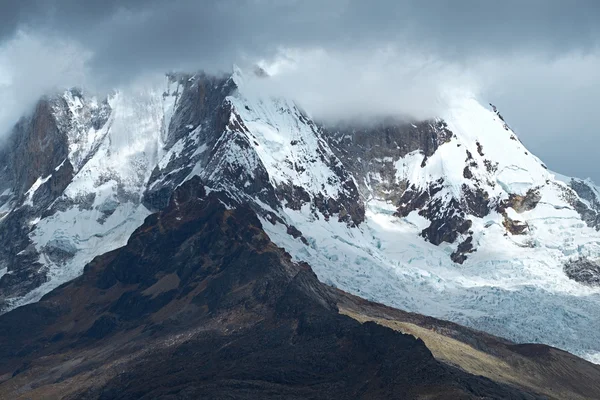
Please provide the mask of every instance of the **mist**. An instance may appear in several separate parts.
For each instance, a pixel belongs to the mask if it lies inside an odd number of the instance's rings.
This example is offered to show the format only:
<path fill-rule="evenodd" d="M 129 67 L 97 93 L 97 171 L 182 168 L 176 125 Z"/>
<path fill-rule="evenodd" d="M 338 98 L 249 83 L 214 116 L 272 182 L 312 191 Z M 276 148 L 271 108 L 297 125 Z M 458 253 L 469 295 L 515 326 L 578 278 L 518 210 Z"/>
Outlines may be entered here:
<path fill-rule="evenodd" d="M 77 86 L 83 87 L 88 85 L 87 62 L 90 58 L 91 54 L 78 46 L 75 42 L 54 38 L 45 38 L 41 36 L 20 31 L 12 39 L 0 44 L 0 138 L 5 137 L 15 123 L 22 117 L 28 114 L 40 98 L 45 95 L 52 95 L 65 88 Z"/>
<path fill-rule="evenodd" d="M 357 0 L 306 1 L 288 0 L 175 0 L 168 2 L 153 0 L 100 1 L 52 0 L 25 0 L 4 5 L 0 19 L 0 137 L 43 96 L 77 85 L 95 93 L 103 93 L 149 79 L 154 82 L 166 71 L 205 71 L 211 73 L 229 72 L 233 64 L 251 67 L 257 63 L 271 75 L 260 90 L 294 99 L 318 119 L 374 118 L 391 115 L 406 119 L 423 119 L 439 116 L 453 96 L 471 96 L 496 105 L 526 145 L 553 169 L 571 175 L 600 179 L 600 172 L 595 163 L 595 148 L 600 146 L 600 114 L 596 112 L 595 100 L 600 92 L 600 7 L 595 0 L 508 1 L 488 3 L 472 0 L 449 3 L 445 0 L 415 1 L 377 1 L 367 4 Z"/>
<path fill-rule="evenodd" d="M 468 68 L 441 59 L 431 54 L 424 54 L 415 49 L 401 48 L 392 45 L 371 50 L 329 51 L 322 48 L 305 50 L 301 49 L 284 49 L 271 60 L 262 60 L 257 64 L 270 75 L 269 79 L 254 82 L 273 95 L 294 99 L 315 118 L 328 121 L 344 120 L 350 118 L 368 120 L 386 117 L 394 117 L 410 120 L 422 120 L 437 117 L 444 111 L 450 99 L 455 96 L 476 96 L 480 89 L 476 78 Z"/>

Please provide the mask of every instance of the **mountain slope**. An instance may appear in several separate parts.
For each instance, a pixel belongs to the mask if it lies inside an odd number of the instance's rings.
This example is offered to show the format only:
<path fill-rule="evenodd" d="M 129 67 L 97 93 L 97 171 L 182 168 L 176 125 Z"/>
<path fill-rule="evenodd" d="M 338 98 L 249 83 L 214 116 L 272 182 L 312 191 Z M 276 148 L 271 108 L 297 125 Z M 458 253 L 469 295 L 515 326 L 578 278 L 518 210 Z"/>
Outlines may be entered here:
<path fill-rule="evenodd" d="M 149 213 L 165 208 L 174 190 L 197 175 L 210 190 L 220 190 L 257 212 L 269 237 L 297 260 L 310 263 L 321 281 L 384 304 L 469 325 L 515 341 L 546 343 L 592 359 L 600 352 L 600 316 L 598 204 L 598 190 L 589 182 L 556 176 L 527 151 L 496 109 L 489 110 L 472 99 L 457 98 L 438 120 L 406 122 L 390 119 L 367 125 L 321 126 L 289 99 L 273 99 L 257 90 L 263 77 L 235 71 L 231 76 L 171 74 L 163 87 L 120 91 L 103 101 L 73 90 L 55 98 L 42 101 L 31 118 L 21 121 L 1 157 L 25 160 L 52 147 L 53 152 L 28 165 L 21 161 L 0 173 L 2 212 L 0 239 L 8 244 L 0 253 L 4 273 L 0 280 L 4 311 L 38 299 L 46 292 L 80 274 L 84 265 L 95 257 L 121 246 Z"/>
<path fill-rule="evenodd" d="M 337 301 L 354 301 L 377 310 L 382 306 L 366 303 L 320 283 L 308 265 L 291 262 L 289 255 L 270 241 L 252 210 L 221 193 L 206 193 L 198 178 L 193 178 L 177 189 L 165 211 L 149 216 L 124 247 L 97 258 L 87 266 L 83 275 L 55 290 L 38 302 L 0 316 L 0 355 L 0 398 L 76 398 L 80 399 L 179 398 L 386 398 L 390 397 L 444 399 L 498 398 L 531 399 L 540 397 L 465 372 L 435 360 L 422 341 L 370 322 L 362 324 L 338 313 Z M 585 367 L 588 363 L 577 359 L 578 366 Z"/>
<path fill-rule="evenodd" d="M 4 148 L 14 159 L 15 177 L 7 192 L 0 231 L 4 241 L 11 244 L 0 255 L 0 260 L 7 270 L 0 283 L 6 308 L 10 308 L 36 300 L 53 288 L 81 274 L 83 266 L 95 256 L 125 244 L 128 237 L 150 212 L 139 204 L 144 186 L 159 149 L 157 138 L 161 131 L 161 119 L 157 116 L 161 97 L 151 92 L 126 96 L 118 94 L 100 103 L 95 99 L 84 99 L 80 91 L 72 90 L 57 98 L 42 100 L 31 118 L 22 121 L 12 138 L 23 143 L 24 150 L 16 153 L 14 145 Z M 54 154 L 46 162 L 29 164 L 29 159 L 35 159 L 42 154 Z M 17 175 L 25 170 L 31 177 L 26 180 Z"/>
<path fill-rule="evenodd" d="M 314 221 L 290 210 L 296 226 L 310 243 L 308 247 L 283 235 L 283 228 L 265 226 L 277 244 L 287 248 L 297 259 L 309 262 L 323 281 L 371 300 L 469 325 L 520 342 L 540 342 L 554 345 L 593 359 L 598 350 L 600 289 L 590 284 L 597 275 L 600 237 L 595 224 L 595 192 L 589 182 L 559 179 L 526 150 L 497 112 L 486 109 L 469 98 L 451 105 L 445 119 L 416 124 L 397 123 L 365 128 L 327 128 L 332 146 L 361 187 L 366 206 L 366 222 L 354 230 L 334 222 Z M 592 200 L 587 202 L 580 197 L 575 187 Z M 564 273 L 572 264 L 574 271 Z M 586 277 L 573 281 L 572 276 Z"/>

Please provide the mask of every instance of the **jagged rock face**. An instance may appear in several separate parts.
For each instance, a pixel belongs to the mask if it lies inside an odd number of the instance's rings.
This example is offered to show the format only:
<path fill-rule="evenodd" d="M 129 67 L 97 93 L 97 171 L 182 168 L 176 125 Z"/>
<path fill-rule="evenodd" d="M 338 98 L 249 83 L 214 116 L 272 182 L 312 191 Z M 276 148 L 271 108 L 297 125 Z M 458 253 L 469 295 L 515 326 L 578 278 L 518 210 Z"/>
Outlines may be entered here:
<path fill-rule="evenodd" d="M 496 211 L 500 213 L 503 217 L 502 224 L 511 235 L 522 235 L 526 234 L 529 228 L 528 224 L 519 220 L 510 218 L 507 213 L 507 209 L 510 208 L 519 214 L 528 211 L 534 210 L 541 199 L 539 191 L 534 189 L 529 189 L 525 195 L 509 194 L 508 198 L 499 202 L 496 207 Z"/>
<path fill-rule="evenodd" d="M 564 269 L 568 277 L 580 283 L 592 286 L 600 286 L 600 266 L 597 262 L 584 258 L 579 258 L 574 260 L 571 260 L 565 264 Z"/>
<path fill-rule="evenodd" d="M 450 140 L 452 135 L 444 121 L 440 120 L 419 122 L 417 124 L 390 120 L 380 123 L 375 123 L 361 127 L 360 121 L 357 125 L 329 127 L 325 129 L 326 136 L 332 148 L 344 165 L 353 175 L 364 198 L 376 197 L 389 201 L 396 202 L 407 187 L 408 182 L 404 180 L 399 181 L 396 177 L 396 169 L 394 165 L 399 159 L 414 151 L 422 152 L 425 157 L 423 162 L 436 151 L 440 145 Z"/>
<path fill-rule="evenodd" d="M 426 187 L 417 187 L 408 176 L 401 176 L 398 166 L 402 163 L 402 159 L 411 153 L 419 153 L 422 157 L 420 167 L 425 168 L 428 158 L 435 154 L 439 147 L 451 141 L 453 135 L 445 121 L 439 119 L 415 124 L 411 123 L 391 122 L 384 124 L 377 124 L 364 129 L 348 128 L 329 128 L 328 137 L 337 154 L 354 176 L 359 185 L 363 198 L 387 201 L 398 207 L 396 215 L 406 217 L 413 211 L 417 211 L 419 215 L 431 221 L 430 225 L 421 231 L 421 235 L 427 240 L 436 245 L 446 242 L 455 243 L 459 237 L 465 237 L 450 257 L 454 262 L 463 263 L 467 258 L 467 254 L 474 251 L 473 238 L 468 234 L 472 223 L 468 216 L 485 217 L 489 212 L 489 195 L 484 189 L 463 184 L 461 197 L 448 200 L 432 198 L 445 187 L 443 176 Z M 478 167 L 471 154 L 467 150 L 467 160 L 470 164 L 463 169 L 464 178 L 476 180 L 469 168 Z M 481 145 L 477 142 L 478 152 L 482 155 Z"/>
<path fill-rule="evenodd" d="M 60 397 L 65 399 L 208 398 L 383 398 L 395 397 L 448 399 L 493 398 L 534 399 L 538 396 L 470 374 L 435 360 L 422 341 L 371 322 L 361 323 L 339 313 L 336 303 L 343 297 L 348 302 L 349 296 L 320 283 L 308 265 L 291 262 L 289 255 L 270 241 L 252 209 L 214 191 L 207 195 L 197 176 L 183 184 L 163 211 L 149 216 L 124 247 L 97 258 L 85 268 L 84 275 L 54 291 L 40 302 L 13 311 L 0 317 L 0 396 Z M 363 306 L 380 307 L 363 302 Z M 64 363 L 65 359 L 81 361 Z"/>
<path fill-rule="evenodd" d="M 0 250 L 0 266 L 11 272 L 0 281 L 1 286 L 8 289 L 11 295 L 23 295 L 42 284 L 45 280 L 44 273 L 37 272 L 44 267 L 38 261 L 38 253 L 28 236 L 31 226 L 30 222 L 42 212 L 59 196 L 69 183 L 73 175 L 73 169 L 67 159 L 68 153 L 68 143 L 64 131 L 60 130 L 54 112 L 54 108 L 66 106 L 61 100 L 41 99 L 30 117 L 21 119 L 3 147 L 1 158 L 7 163 L 0 178 L 5 191 L 2 207 L 5 211 L 0 224 L 0 241 L 4 244 Z M 9 213 L 14 206 L 19 208 Z"/>
<path fill-rule="evenodd" d="M 600 195 L 596 186 L 590 182 L 573 178 L 566 181 L 572 191 L 564 190 L 564 196 L 566 200 L 578 213 L 587 225 L 596 229 L 596 230 L 600 230 Z"/>
<path fill-rule="evenodd" d="M 8 188 L 2 208 L 4 212 L 0 225 L 0 239 L 6 244 L 0 252 L 0 262 L 5 269 L 0 279 L 0 309 L 14 307 L 21 301 L 37 300 L 43 294 L 63 281 L 78 276 L 84 264 L 99 252 L 112 249 L 111 236 L 128 235 L 133 229 L 124 227 L 130 218 L 141 220 L 147 213 L 118 212 L 111 221 L 110 217 L 116 210 L 130 209 L 130 204 L 140 202 L 119 175 L 110 169 L 110 160 L 121 156 L 110 149 L 112 124 L 123 120 L 113 114 L 108 99 L 99 102 L 94 98 L 85 98 L 80 90 L 72 89 L 59 96 L 42 99 L 28 118 L 24 118 L 17 124 L 3 148 L 10 171 L 1 175 L 2 185 Z M 111 196 L 118 205 L 106 207 Z M 127 165 L 127 160 L 121 159 L 121 164 Z"/>
<path fill-rule="evenodd" d="M 598 346 L 587 338 L 597 336 L 600 299 L 595 291 L 584 298 L 573 293 L 588 293 L 586 288 L 569 278 L 563 270 L 563 264 L 577 255 L 597 258 L 600 254 L 600 237 L 593 227 L 596 214 L 590 200 L 585 200 L 528 151 L 499 114 L 484 108 L 472 100 L 461 100 L 442 115 L 443 130 L 430 126 L 421 132 L 424 139 L 412 139 L 408 133 L 401 137 L 412 145 L 404 147 L 394 144 L 393 133 L 402 132 L 375 126 L 372 131 L 326 129 L 329 143 L 347 169 L 351 171 L 365 201 L 366 217 L 361 229 L 349 232 L 313 221 L 294 221 L 294 225 L 310 245 L 309 250 L 279 233 L 285 230 L 267 226 L 271 236 L 300 259 L 311 263 L 324 281 L 362 296 L 411 310 L 430 313 L 511 338 L 545 342 L 589 356 L 600 351 Z M 522 324 L 533 308 L 539 319 L 536 323 Z M 578 343 L 563 339 L 570 332 L 577 332 Z M 421 124 L 404 128 L 416 134 Z M 556 318 L 557 309 L 569 318 Z"/>
<path fill-rule="evenodd" d="M 49 99 L 42 99 L 37 105 L 33 113 L 32 117 L 21 120 L 17 125 L 8 145 L 10 159 L 9 163 L 12 173 L 13 190 L 17 197 L 22 197 L 39 178 L 46 178 L 54 173 L 54 169 L 68 157 L 68 146 L 66 134 L 59 129 L 53 110 L 53 105 Z M 60 108 L 63 104 L 57 104 Z"/>
<path fill-rule="evenodd" d="M 476 219 L 491 218 L 497 211 L 503 218 L 498 222 L 508 235 L 527 236 L 530 227 L 528 222 L 514 216 L 534 210 L 542 198 L 539 188 L 548 185 L 561 194 L 569 191 L 563 186 L 554 184 L 545 166 L 527 152 L 496 108 L 492 107 L 494 111 L 490 120 L 496 120 L 487 129 L 494 132 L 482 136 L 472 135 L 481 127 L 469 125 L 466 130 L 462 115 L 448 115 L 447 120 L 441 119 L 414 124 L 390 121 L 371 124 L 368 128 L 352 126 L 330 128 L 326 130 L 328 141 L 347 169 L 351 171 L 365 200 L 384 201 L 397 207 L 396 216 L 406 219 L 413 211 L 428 221 L 428 226 L 421 229 L 420 235 L 435 246 L 446 242 L 455 246 L 450 258 L 457 263 L 464 263 L 470 254 L 477 250 L 481 232 L 474 232 L 471 228 Z M 582 196 L 571 196 L 568 202 L 589 226 L 596 226 L 598 215 L 595 209 L 597 194 L 585 184 L 573 180 L 571 185 L 575 191 L 579 190 Z M 595 199 L 582 202 L 579 197 Z M 527 168 L 520 167 L 521 163 L 527 164 Z"/>
<path fill-rule="evenodd" d="M 352 177 L 327 144 L 319 127 L 312 121 L 292 102 L 286 100 L 256 97 L 247 94 L 238 87 L 244 85 L 244 79 L 238 72 L 232 76 L 217 80 L 204 76 L 184 77 L 172 82 L 171 94 L 176 94 L 174 113 L 169 124 L 169 135 L 166 141 L 167 154 L 153 171 L 145 197 L 146 203 L 155 208 L 165 204 L 172 189 L 191 175 L 198 175 L 211 187 L 227 190 L 235 198 L 255 204 L 257 212 L 264 213 L 264 203 L 274 210 L 285 208 L 299 210 L 306 204 L 316 217 L 328 218 L 332 216 L 351 225 L 360 224 L 364 218 L 364 209 Z"/>
<path fill-rule="evenodd" d="M 499 208 L 501 211 L 505 211 L 509 207 L 513 209 L 518 213 L 522 213 L 526 211 L 530 211 L 534 209 L 541 200 L 541 196 L 538 190 L 530 189 L 526 193 L 523 197 L 523 195 L 513 194 L 514 193 L 509 194 L 509 198 L 500 205 Z"/>
<path fill-rule="evenodd" d="M 161 161 L 153 169 L 144 194 L 144 203 L 151 209 L 156 210 L 164 208 L 168 203 L 172 190 L 187 178 L 197 164 L 205 168 L 210 160 L 214 148 L 228 124 L 229 113 L 224 103 L 227 96 L 235 90 L 235 83 L 228 77 L 213 77 L 202 74 L 196 75 L 181 74 L 168 76 L 168 85 L 163 97 L 172 103 L 172 110 L 165 114 L 163 124 L 165 128 L 164 148 L 166 154 Z"/>

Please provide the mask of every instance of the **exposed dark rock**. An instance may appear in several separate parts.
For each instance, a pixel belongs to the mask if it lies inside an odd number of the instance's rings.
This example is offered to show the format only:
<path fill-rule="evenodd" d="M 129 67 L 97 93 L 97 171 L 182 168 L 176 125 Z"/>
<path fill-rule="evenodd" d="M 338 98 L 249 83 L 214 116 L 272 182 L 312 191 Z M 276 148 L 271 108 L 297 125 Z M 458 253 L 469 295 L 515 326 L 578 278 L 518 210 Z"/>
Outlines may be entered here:
<path fill-rule="evenodd" d="M 463 183 L 462 190 L 462 198 L 466 205 L 463 207 L 468 213 L 476 216 L 482 218 L 489 214 L 490 211 L 489 206 L 489 194 L 484 190 L 480 188 L 472 188 Z"/>
<path fill-rule="evenodd" d="M 353 226 L 360 224 L 364 219 L 364 206 L 351 176 L 336 156 L 331 153 L 326 142 L 319 139 L 317 152 L 309 155 L 324 162 L 334 173 L 331 184 L 340 183 L 342 191 L 335 196 L 325 198 L 321 193 L 309 194 L 306 189 L 291 182 L 273 183 L 253 147 L 256 143 L 238 112 L 227 97 L 236 90 L 235 83 L 227 77 L 216 78 L 198 74 L 191 76 L 173 76 L 172 79 L 180 83 L 180 91 L 177 95 L 177 108 L 168 130 L 167 149 L 178 141 L 183 141 L 183 150 L 163 168 L 155 168 L 148 183 L 148 189 L 144 195 L 144 205 L 153 210 L 160 210 L 168 204 L 170 193 L 189 176 L 193 168 L 199 171 L 204 183 L 212 188 L 230 190 L 237 201 L 247 201 L 257 212 L 264 214 L 264 208 L 256 200 L 268 205 L 275 210 L 284 206 L 297 210 L 307 203 L 313 208 L 314 212 L 328 218 L 335 214 L 336 218 Z M 319 138 L 323 135 L 319 128 L 303 114 L 301 109 L 294 107 L 291 111 Z M 310 169 L 310 160 L 283 160 L 300 175 Z M 189 126 L 202 127 L 191 137 L 189 133 Z M 198 146 L 205 148 L 205 152 L 197 153 Z M 237 159 L 247 159 L 241 164 Z M 294 142 L 300 143 L 301 137 Z"/>
<path fill-rule="evenodd" d="M 56 199 L 61 196 L 65 189 L 70 184 L 73 177 L 73 168 L 69 160 L 65 160 L 57 171 L 53 171 L 52 176 L 43 184 L 37 189 L 31 200 L 34 207 L 39 210 L 44 210 Z"/>
<path fill-rule="evenodd" d="M 466 162 L 473 161 L 474 159 L 471 152 L 468 150 L 466 150 L 467 157 L 465 161 Z"/>
<path fill-rule="evenodd" d="M 459 244 L 456 251 L 451 254 L 451 260 L 459 264 L 463 264 L 467 259 L 466 253 L 471 253 L 475 251 L 472 241 L 473 240 L 472 236 L 468 236 L 464 241 Z"/>
<path fill-rule="evenodd" d="M 439 200 L 435 196 L 443 188 L 443 181 L 433 183 L 425 189 L 418 188 L 406 181 L 399 180 L 395 163 L 410 152 L 419 151 L 423 156 L 422 167 L 426 165 L 428 158 L 442 145 L 450 141 L 454 135 L 443 121 L 429 121 L 419 124 L 400 123 L 396 121 L 388 121 L 360 129 L 355 126 L 328 128 L 326 132 L 331 146 L 347 168 L 353 173 L 364 198 L 373 197 L 392 202 L 398 206 L 396 216 L 405 217 L 414 210 L 431 221 L 430 226 L 421 233 L 425 238 L 435 244 L 446 242 L 452 243 L 461 235 L 467 232 L 472 223 L 468 219 L 467 214 L 482 217 L 490 213 L 489 195 L 485 190 L 464 186 L 461 199 L 454 199 L 450 202 Z M 478 165 L 472 154 L 466 149 L 466 164 L 462 175 L 467 179 L 475 179 L 473 171 Z M 490 172 L 497 166 L 488 161 L 485 166 Z M 478 142 L 478 152 L 483 156 L 483 149 Z"/>
<path fill-rule="evenodd" d="M 597 229 L 595 230 L 600 230 L 600 214 L 597 212 L 589 208 L 586 204 L 579 200 L 574 200 L 571 204 L 581 217 L 586 224 L 590 227 Z"/>
<path fill-rule="evenodd" d="M 596 209 L 600 207 L 600 203 L 596 192 L 584 181 L 576 179 L 571 179 L 569 185 L 578 195 L 582 199 L 587 201 Z"/>
<path fill-rule="evenodd" d="M 484 157 L 483 148 L 479 141 L 476 142 L 478 154 L 482 157 Z"/>
<path fill-rule="evenodd" d="M 583 180 L 575 179 L 573 178 L 569 183 L 570 188 L 576 192 L 579 197 L 587 202 L 587 204 L 571 195 L 566 196 L 570 203 L 580 215 L 587 225 L 596 229 L 600 229 L 600 201 L 597 194 L 594 189 Z"/>
<path fill-rule="evenodd" d="M 499 203 L 497 209 L 501 213 L 505 213 L 506 208 L 513 208 L 517 213 L 521 213 L 527 211 L 533 210 L 537 205 L 541 199 L 541 195 L 537 189 L 529 189 L 525 195 L 510 194 L 509 198 Z"/>
<path fill-rule="evenodd" d="M 287 227 L 287 233 L 293 237 L 297 239 L 298 238 L 306 245 L 308 245 L 308 241 L 306 239 L 302 234 L 302 232 L 298 230 L 295 226 L 291 225 Z"/>
<path fill-rule="evenodd" d="M 164 149 L 170 149 L 177 141 L 183 140 L 183 148 L 179 157 L 173 157 L 164 169 L 154 168 L 148 183 L 148 187 L 143 197 L 143 202 L 150 210 L 160 210 L 167 206 L 172 192 L 191 172 L 195 165 L 208 169 L 216 167 L 215 163 L 211 164 L 210 160 L 215 154 L 219 154 L 219 150 L 215 145 L 222 136 L 230 119 L 231 107 L 225 100 L 236 88 L 235 83 L 227 76 L 211 76 L 201 73 L 195 75 L 187 74 L 171 74 L 168 79 L 179 84 L 178 88 L 179 92 L 172 93 L 176 98 L 176 104 L 173 117 L 167 129 L 167 141 Z M 191 136 L 189 127 L 200 127 L 197 138 Z M 208 150 L 204 153 L 196 154 L 196 150 L 204 144 Z M 245 176 L 252 171 L 246 171 Z M 235 140 L 239 138 L 226 138 Z"/>
<path fill-rule="evenodd" d="M 459 236 L 468 232 L 472 225 L 472 221 L 466 218 L 465 213 L 461 211 L 456 201 L 452 200 L 448 208 L 443 208 L 440 200 L 436 200 L 431 205 L 429 209 L 422 210 L 418 213 L 422 216 L 431 220 L 431 224 L 426 228 L 421 233 L 424 238 L 437 246 L 443 242 L 454 243 Z"/>
<path fill-rule="evenodd" d="M 600 216 L 599 212 L 600 208 L 597 208 L 597 200 L 595 203 L 593 197 L 593 191 L 583 182 L 572 179 L 569 184 L 569 188 L 565 188 L 556 184 L 557 189 L 562 189 L 562 195 L 565 201 L 567 201 L 577 212 L 588 226 L 600 230 Z M 589 197 L 588 204 L 584 203 L 578 195 L 577 190 L 581 191 L 583 197 L 581 198 Z"/>
<path fill-rule="evenodd" d="M 431 224 L 421 232 L 422 237 L 437 246 L 444 242 L 453 243 L 462 235 L 469 233 L 472 223 L 468 216 L 467 212 L 473 215 L 483 217 L 489 213 L 489 203 L 488 194 L 481 189 L 472 189 L 464 184 L 463 189 L 463 196 L 460 202 L 455 199 L 448 200 L 434 197 L 443 187 L 443 180 L 440 179 L 424 191 L 420 191 L 414 186 L 404 192 L 395 215 L 405 217 L 413 211 L 417 209 L 420 216 L 427 218 Z M 475 251 L 472 242 L 472 237 L 469 237 L 459 245 L 459 249 L 450 256 L 453 261 L 461 264 L 467 259 L 466 254 Z"/>
<path fill-rule="evenodd" d="M 302 187 L 289 183 L 287 184 L 282 184 L 277 187 L 276 190 L 277 197 L 284 201 L 283 204 L 287 207 L 293 210 L 300 210 L 303 204 L 309 203 L 311 201 L 311 197 L 309 193 Z"/>
<path fill-rule="evenodd" d="M 419 151 L 424 155 L 423 164 L 443 144 L 449 142 L 453 135 L 443 120 L 426 121 L 419 123 L 411 123 L 389 119 L 375 124 L 367 124 L 355 123 L 325 128 L 324 132 L 330 146 L 343 163 L 345 167 L 355 178 L 362 197 L 367 198 L 373 195 L 379 198 L 397 203 L 406 188 L 406 182 L 397 182 L 394 163 L 401 158 L 414 151 Z"/>
<path fill-rule="evenodd" d="M 15 127 L 5 148 L 9 153 L 11 170 L 13 175 L 14 191 L 17 196 L 21 196 L 40 178 L 44 178 L 53 174 L 55 170 L 68 156 L 69 152 L 66 134 L 59 129 L 53 110 L 53 105 L 50 99 L 42 99 L 38 103 L 31 117 L 22 119 Z"/>
<path fill-rule="evenodd" d="M 473 177 L 473 173 L 471 171 L 468 166 L 464 166 L 466 167 L 463 170 L 463 177 L 467 179 L 472 179 Z"/>
<path fill-rule="evenodd" d="M 564 266 L 565 274 L 571 279 L 580 283 L 591 286 L 600 286 L 600 264 L 584 257 L 568 261 Z"/>
<path fill-rule="evenodd" d="M 395 215 L 405 217 L 413 211 L 418 210 L 419 214 L 431 221 L 430 225 L 421 232 L 422 236 L 433 244 L 438 245 L 443 242 L 454 243 L 459 236 L 466 233 L 472 225 L 472 221 L 468 219 L 465 210 L 472 208 L 471 212 L 487 215 L 488 204 L 485 191 L 473 191 L 469 189 L 464 201 L 466 205 L 461 205 L 456 199 L 452 199 L 448 202 L 440 198 L 434 198 L 437 193 L 443 189 L 443 181 L 441 179 L 429 186 L 427 190 L 419 190 L 413 185 L 409 190 L 405 191 L 400 201 Z"/>
<path fill-rule="evenodd" d="M 517 220 L 515 220 L 509 217 L 506 211 L 507 208 L 511 208 L 518 213 L 533 210 L 537 205 L 541 199 L 538 189 L 529 189 L 525 195 L 510 194 L 508 199 L 506 199 L 497 204 L 496 209 L 499 213 L 503 215 L 503 225 L 507 231 L 514 235 L 521 235 L 526 234 L 529 228 L 527 223 Z"/>
<path fill-rule="evenodd" d="M 503 225 L 507 231 L 514 235 L 521 235 L 526 234 L 529 228 L 528 224 L 518 220 L 514 220 L 509 217 L 504 212 L 503 217 Z"/>
<path fill-rule="evenodd" d="M 398 203 L 398 207 L 396 215 L 401 217 L 405 217 L 413 211 L 422 209 L 432 197 L 443 189 L 443 180 L 441 179 L 431 184 L 426 190 L 421 190 L 414 185 L 404 192 Z"/>
<path fill-rule="evenodd" d="M 43 215 L 51 215 L 48 207 L 58 199 L 72 179 L 75 170 L 68 159 L 69 152 L 67 136 L 55 115 L 69 112 L 65 100 L 61 97 L 40 99 L 30 116 L 21 119 L 15 126 L 0 148 L 0 159 L 4 167 L 0 172 L 0 186 L 5 190 L 9 189 L 10 195 L 2 203 L 11 202 L 13 210 L 0 222 L 0 242 L 4 244 L 0 249 L 0 266 L 7 267 L 9 273 L 0 279 L 0 312 L 4 307 L 4 299 L 26 294 L 46 281 L 46 269 L 42 267 L 38 261 L 39 257 L 28 236 L 33 220 Z M 34 191 L 28 192 L 38 180 L 45 181 Z"/>
<path fill-rule="evenodd" d="M 487 160 L 484 160 L 484 164 L 488 173 L 492 174 L 496 172 L 497 172 L 498 166 L 498 162 L 493 162 L 489 160 L 485 159 Z"/>
<path fill-rule="evenodd" d="M 170 74 L 171 81 L 181 84 L 181 90 L 177 95 L 177 108 L 168 128 L 169 133 L 166 148 L 170 148 L 179 140 L 187 136 L 189 132 L 189 127 L 205 126 L 210 130 L 222 132 L 227 121 L 222 113 L 215 112 L 221 108 L 226 97 L 236 89 L 235 83 L 227 76 L 213 76 L 202 73 L 196 74 Z"/>

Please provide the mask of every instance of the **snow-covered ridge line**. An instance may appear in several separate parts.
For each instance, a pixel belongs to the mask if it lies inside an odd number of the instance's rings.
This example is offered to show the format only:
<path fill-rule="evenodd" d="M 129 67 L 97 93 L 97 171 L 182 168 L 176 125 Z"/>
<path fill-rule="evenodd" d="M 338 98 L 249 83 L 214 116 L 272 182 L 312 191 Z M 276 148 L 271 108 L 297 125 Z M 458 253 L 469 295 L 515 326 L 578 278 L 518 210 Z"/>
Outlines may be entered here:
<path fill-rule="evenodd" d="M 85 97 L 82 90 L 70 90 L 52 101 L 52 119 L 56 125 L 56 133 L 46 139 L 66 148 L 68 156 L 52 164 L 51 168 L 64 187 L 58 194 L 47 193 L 53 175 L 42 174 L 25 195 L 26 202 L 18 205 L 28 217 L 10 220 L 5 228 L 22 223 L 32 227 L 15 252 L 17 263 L 9 262 L 7 277 L 0 281 L 0 298 L 4 303 L 4 311 L 38 299 L 49 290 L 80 274 L 84 266 L 96 256 L 123 245 L 152 209 L 165 202 L 176 187 L 197 174 L 210 184 L 256 205 L 256 210 L 277 210 L 279 201 L 310 203 L 315 215 L 337 216 L 343 211 L 350 222 L 352 213 L 344 211 L 350 195 L 349 177 L 340 173 L 341 164 L 320 136 L 315 124 L 308 120 L 292 102 L 264 97 L 247 98 L 236 86 L 235 77 L 227 79 L 200 74 L 187 76 L 182 74 L 168 76 L 164 89 L 153 87 L 116 91 L 105 100 Z M 25 271 L 36 276 L 35 282 L 12 278 Z M 302 192 L 301 199 L 294 200 L 297 189 Z M 33 196 L 40 191 L 44 192 L 40 200 Z M 286 172 L 277 171 L 283 166 L 287 166 Z M 339 169 L 336 174 L 331 166 Z M 196 107 L 204 102 L 204 108 Z"/>

